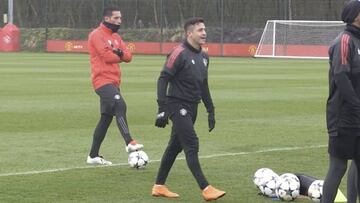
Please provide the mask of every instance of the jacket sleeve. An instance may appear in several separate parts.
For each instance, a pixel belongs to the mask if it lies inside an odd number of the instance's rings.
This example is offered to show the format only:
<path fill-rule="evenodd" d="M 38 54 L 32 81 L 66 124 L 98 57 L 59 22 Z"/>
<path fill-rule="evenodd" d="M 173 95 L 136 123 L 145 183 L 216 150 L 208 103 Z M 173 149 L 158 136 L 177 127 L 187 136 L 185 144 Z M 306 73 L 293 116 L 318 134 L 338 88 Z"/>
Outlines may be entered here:
<path fill-rule="evenodd" d="M 206 108 L 208 113 L 212 112 L 213 114 L 214 110 L 214 107 L 210 92 L 208 84 L 208 75 L 207 73 L 205 80 L 203 81 L 202 92 L 202 100 Z M 209 58 L 207 54 L 203 56 L 207 61 L 207 69 L 208 71 L 209 63 Z"/>
<path fill-rule="evenodd" d="M 111 45 L 100 35 L 98 34 L 94 34 L 89 36 L 90 45 L 93 46 L 101 59 L 106 63 L 118 63 L 121 61 L 119 57 L 115 54 L 113 53 Z"/>
<path fill-rule="evenodd" d="M 214 110 L 214 107 L 211 96 L 208 85 L 208 80 L 206 80 L 208 79 L 204 80 L 202 90 L 202 100 L 206 108 L 208 113 L 212 112 L 213 114 Z"/>
<path fill-rule="evenodd" d="M 351 59 L 352 54 L 353 50 L 351 46 L 350 40 L 350 36 L 347 34 L 343 34 L 341 38 L 340 42 L 335 45 L 332 56 L 330 56 L 332 60 L 331 61 L 332 65 L 334 68 L 334 75 L 335 83 L 339 90 L 339 92 L 344 101 L 348 103 L 355 108 L 360 108 L 360 100 L 355 91 L 350 79 L 349 75 L 351 71 L 351 67 L 349 63 Z"/>
<path fill-rule="evenodd" d="M 164 105 L 167 103 L 166 97 L 167 89 L 169 81 L 171 78 L 171 76 L 165 72 L 161 72 L 161 73 L 158 79 L 157 86 L 157 101 L 159 106 Z"/>
<path fill-rule="evenodd" d="M 120 44 L 119 48 L 123 51 L 123 56 L 121 58 L 121 62 L 125 62 L 127 63 L 131 61 L 132 59 L 132 52 L 131 54 L 130 50 L 127 49 L 126 44 L 121 38 L 122 37 L 118 37 L 120 38 Z"/>

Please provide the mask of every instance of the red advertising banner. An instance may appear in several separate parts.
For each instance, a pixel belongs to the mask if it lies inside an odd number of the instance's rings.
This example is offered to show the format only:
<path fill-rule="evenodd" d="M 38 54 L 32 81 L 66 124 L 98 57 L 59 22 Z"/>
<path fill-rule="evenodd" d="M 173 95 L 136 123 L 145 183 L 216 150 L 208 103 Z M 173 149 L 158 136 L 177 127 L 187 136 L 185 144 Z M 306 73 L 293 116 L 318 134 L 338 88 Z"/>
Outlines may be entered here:
<path fill-rule="evenodd" d="M 254 56 L 256 49 L 256 44 L 225 44 L 222 46 L 218 43 L 208 43 L 203 46 L 203 50 L 207 52 L 211 56 Z M 166 54 L 170 53 L 173 48 L 180 43 L 174 43 L 168 42 L 164 43 L 154 42 L 129 42 L 126 47 L 135 54 Z M 81 52 L 86 53 L 88 52 L 87 41 L 78 41 L 56 40 L 47 40 L 47 52 Z"/>
<path fill-rule="evenodd" d="M 257 45 L 255 44 L 224 44 L 223 49 L 223 55 L 226 56 L 254 56 L 255 54 Z"/>
<path fill-rule="evenodd" d="M 329 46 L 319 45 L 289 45 L 285 46 L 281 45 L 277 45 L 274 47 L 271 45 L 263 45 L 261 48 L 261 54 L 270 56 L 273 55 L 273 51 L 275 56 L 311 56 L 324 57 L 328 57 L 328 50 Z"/>
<path fill-rule="evenodd" d="M 48 40 L 47 43 L 47 51 L 50 52 L 82 52 L 86 53 L 88 52 L 87 41 L 81 41 L 55 40 Z"/>

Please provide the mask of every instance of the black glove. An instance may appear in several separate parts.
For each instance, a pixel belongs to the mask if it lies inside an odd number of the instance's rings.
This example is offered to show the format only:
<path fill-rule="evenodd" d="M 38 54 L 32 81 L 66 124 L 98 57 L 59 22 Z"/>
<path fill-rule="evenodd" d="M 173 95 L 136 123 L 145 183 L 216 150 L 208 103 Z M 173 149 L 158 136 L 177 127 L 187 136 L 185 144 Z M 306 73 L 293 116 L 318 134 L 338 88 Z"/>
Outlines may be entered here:
<path fill-rule="evenodd" d="M 164 102 L 158 101 L 158 104 L 159 108 L 155 123 L 155 127 L 156 126 L 160 128 L 164 128 L 168 123 L 168 117 L 169 117 L 166 107 L 166 103 Z"/>
<path fill-rule="evenodd" d="M 113 53 L 117 55 L 121 58 L 124 54 L 122 50 L 118 48 L 113 48 Z"/>
<path fill-rule="evenodd" d="M 208 122 L 209 132 L 211 132 L 215 127 L 215 115 L 214 111 L 210 111 L 208 114 Z"/>

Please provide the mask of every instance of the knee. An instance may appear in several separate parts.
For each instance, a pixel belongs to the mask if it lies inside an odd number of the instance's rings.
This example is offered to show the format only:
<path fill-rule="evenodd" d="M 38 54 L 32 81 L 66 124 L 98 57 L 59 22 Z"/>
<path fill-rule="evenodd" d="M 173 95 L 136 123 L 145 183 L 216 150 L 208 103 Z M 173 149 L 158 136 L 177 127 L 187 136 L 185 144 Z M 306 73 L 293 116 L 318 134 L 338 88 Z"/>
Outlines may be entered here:
<path fill-rule="evenodd" d="M 335 164 L 330 168 L 334 171 L 336 171 L 342 174 L 346 174 L 345 173 L 347 169 L 347 164 Z"/>
<path fill-rule="evenodd" d="M 113 116 L 106 113 L 103 113 L 101 114 L 100 123 L 105 124 L 110 124 L 112 122 Z"/>

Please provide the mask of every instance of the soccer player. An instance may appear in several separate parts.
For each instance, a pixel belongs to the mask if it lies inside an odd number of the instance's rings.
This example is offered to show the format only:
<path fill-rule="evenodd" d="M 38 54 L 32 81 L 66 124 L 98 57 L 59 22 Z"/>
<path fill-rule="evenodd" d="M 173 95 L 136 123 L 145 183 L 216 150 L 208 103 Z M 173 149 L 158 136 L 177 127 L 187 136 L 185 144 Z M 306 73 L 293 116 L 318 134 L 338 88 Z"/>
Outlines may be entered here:
<path fill-rule="evenodd" d="M 330 203 L 334 202 L 338 188 L 347 168 L 347 161 L 351 159 L 356 162 L 357 170 L 359 172 L 360 160 L 360 69 L 360 1 L 356 0 L 351 0 L 343 7 L 341 18 L 347 24 L 345 29 L 335 40 L 329 49 L 329 61 L 330 65 L 329 74 L 329 94 L 326 111 L 327 115 L 327 125 L 329 137 L 328 151 L 329 155 L 329 168 L 324 182 L 323 191 L 323 197 L 322 202 L 326 203 Z"/>
<path fill-rule="evenodd" d="M 180 195 L 170 191 L 165 185 L 168 174 L 178 154 L 183 150 L 186 157 L 187 164 L 202 191 L 202 195 L 205 200 L 215 200 L 225 195 L 225 192 L 217 189 L 209 184 L 204 175 L 201 169 L 198 157 L 199 141 L 194 129 L 194 125 L 197 114 L 198 103 L 202 100 L 204 103 L 208 113 L 209 133 L 215 126 L 214 106 L 210 94 L 208 84 L 208 72 L 209 58 L 207 54 L 203 52 L 201 46 L 206 42 L 206 35 L 204 19 L 196 17 L 187 20 L 184 25 L 186 40 L 172 51 L 168 56 L 157 83 L 157 91 L 158 113 L 155 125 L 163 129 L 168 123 L 169 117 L 173 124 L 170 139 L 167 147 L 163 155 L 155 183 L 152 189 L 152 196 L 161 196 L 171 198 L 176 198 Z"/>
<path fill-rule="evenodd" d="M 96 93 L 100 96 L 100 110 L 101 114 L 100 119 L 96 127 L 94 132 L 92 145 L 90 153 L 87 159 L 87 163 L 90 164 L 111 165 L 112 163 L 99 155 L 99 149 L 101 144 L 112 121 L 114 115 L 116 118 L 116 122 L 121 134 L 126 144 L 125 151 L 130 152 L 142 149 L 143 145 L 138 143 L 131 137 L 126 117 L 126 104 L 120 92 L 119 88 L 121 81 L 121 70 L 119 64 L 121 62 L 130 62 L 132 58 L 131 52 L 127 50 L 124 42 L 117 32 L 120 27 L 122 15 L 119 9 L 112 7 L 103 9 L 103 22 L 101 22 L 99 27 L 92 31 L 89 35 L 88 45 L 90 54 L 91 72 L 92 83 Z"/>

